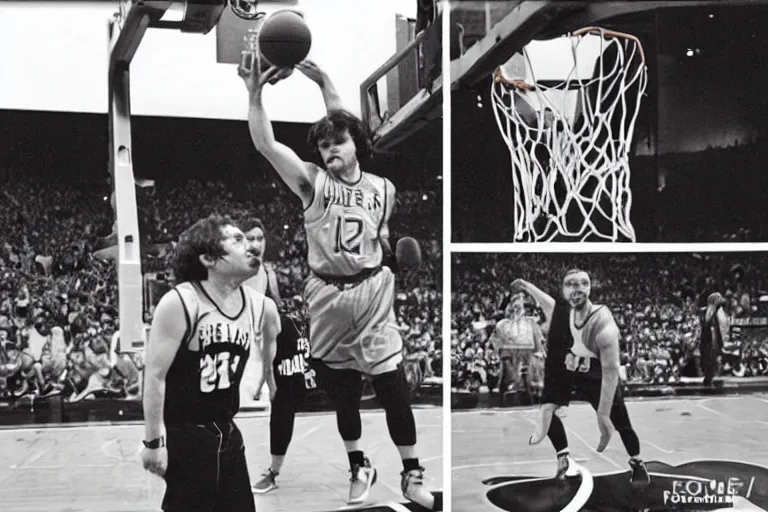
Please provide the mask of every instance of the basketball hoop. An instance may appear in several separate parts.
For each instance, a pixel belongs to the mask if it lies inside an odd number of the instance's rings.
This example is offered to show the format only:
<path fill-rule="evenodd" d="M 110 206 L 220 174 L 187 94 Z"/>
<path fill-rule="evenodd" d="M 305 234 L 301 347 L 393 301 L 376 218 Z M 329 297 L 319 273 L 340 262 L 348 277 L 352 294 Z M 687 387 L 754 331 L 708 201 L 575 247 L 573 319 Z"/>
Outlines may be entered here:
<path fill-rule="evenodd" d="M 258 2 L 255 0 L 229 0 L 229 5 L 234 14 L 240 18 L 246 20 L 256 20 L 264 17 L 266 13 L 258 11 Z"/>
<path fill-rule="evenodd" d="M 635 241 L 635 233 L 630 220 L 631 200 L 629 158 L 635 125 L 648 79 L 646 63 L 641 43 L 636 36 L 599 28 L 589 27 L 551 41 L 535 43 L 541 45 L 569 46 L 571 54 L 565 65 L 565 78 L 550 80 L 541 77 L 546 70 L 537 69 L 527 47 L 494 71 L 491 94 L 496 120 L 511 155 L 513 176 L 516 242 L 583 241 L 592 240 L 615 241 Z M 559 53 L 550 49 L 548 57 L 564 53 L 562 47 Z"/>

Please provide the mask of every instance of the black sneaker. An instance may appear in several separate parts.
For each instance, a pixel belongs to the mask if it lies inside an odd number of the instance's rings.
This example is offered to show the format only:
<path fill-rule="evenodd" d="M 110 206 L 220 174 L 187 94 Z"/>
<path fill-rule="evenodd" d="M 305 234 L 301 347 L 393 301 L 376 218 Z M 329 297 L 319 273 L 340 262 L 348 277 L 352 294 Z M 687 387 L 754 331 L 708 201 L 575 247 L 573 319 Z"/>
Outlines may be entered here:
<path fill-rule="evenodd" d="M 564 453 L 557 456 L 557 463 L 558 461 L 557 472 L 555 478 L 557 480 L 564 480 L 571 477 L 578 476 L 579 472 L 578 469 L 572 467 L 569 453 Z"/>
<path fill-rule="evenodd" d="M 650 483 L 650 476 L 644 463 L 641 459 L 632 457 L 629 461 L 631 472 L 630 481 L 632 486 L 638 488 L 647 487 Z"/>

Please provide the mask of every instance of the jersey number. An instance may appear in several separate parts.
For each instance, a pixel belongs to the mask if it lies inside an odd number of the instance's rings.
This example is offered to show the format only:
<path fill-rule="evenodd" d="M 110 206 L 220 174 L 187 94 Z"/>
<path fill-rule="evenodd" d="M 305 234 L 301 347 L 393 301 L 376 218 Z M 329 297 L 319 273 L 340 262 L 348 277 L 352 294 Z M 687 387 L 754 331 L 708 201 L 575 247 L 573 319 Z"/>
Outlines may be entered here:
<path fill-rule="evenodd" d="M 200 385 L 200 390 L 205 393 L 220 390 L 228 389 L 231 385 L 232 376 L 236 373 L 240 359 L 240 355 L 235 355 L 230 359 L 230 352 L 222 352 L 214 355 L 206 354 L 201 362 Z"/>
<path fill-rule="evenodd" d="M 364 225 L 363 220 L 357 217 L 350 217 L 337 217 L 335 231 L 335 252 L 338 253 L 344 252 L 359 255 L 362 253 L 362 242 Z"/>

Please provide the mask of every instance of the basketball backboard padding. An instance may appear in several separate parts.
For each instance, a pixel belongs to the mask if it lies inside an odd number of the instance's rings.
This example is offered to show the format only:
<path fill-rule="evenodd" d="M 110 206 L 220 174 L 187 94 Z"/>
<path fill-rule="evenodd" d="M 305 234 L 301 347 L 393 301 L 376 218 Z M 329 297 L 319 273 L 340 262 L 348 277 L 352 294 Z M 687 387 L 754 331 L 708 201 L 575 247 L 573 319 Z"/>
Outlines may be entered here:
<path fill-rule="evenodd" d="M 526 44 L 537 36 L 543 26 L 550 26 L 557 21 L 583 8 L 581 2 L 568 3 L 540 0 L 542 1 L 526 1 L 519 4 L 485 35 L 457 59 L 451 62 L 452 87 L 472 87 L 481 81 L 487 80 L 497 66 L 507 61 Z"/>
<path fill-rule="evenodd" d="M 603 21 L 611 18 L 663 9 L 709 7 L 716 8 L 768 6 L 768 0 L 635 0 L 631 1 L 597 0 L 583 1 L 527 0 L 520 3 L 503 19 L 494 26 L 484 37 L 468 48 L 464 54 L 451 62 L 451 87 L 470 89 L 486 82 L 497 67 L 509 59 L 533 39 L 551 39 L 588 26 L 601 25 Z M 451 10 L 470 8 L 483 2 L 470 2 L 460 1 L 453 4 Z"/>

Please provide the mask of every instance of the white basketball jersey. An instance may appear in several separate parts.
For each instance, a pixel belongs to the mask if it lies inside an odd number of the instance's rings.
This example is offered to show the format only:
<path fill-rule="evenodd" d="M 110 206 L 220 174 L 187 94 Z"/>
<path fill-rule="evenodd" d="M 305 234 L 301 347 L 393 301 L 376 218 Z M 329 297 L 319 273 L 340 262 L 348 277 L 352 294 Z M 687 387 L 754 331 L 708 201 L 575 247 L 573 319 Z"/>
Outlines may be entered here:
<path fill-rule="evenodd" d="M 593 309 L 582 325 L 577 326 L 575 322 L 573 309 L 570 311 L 569 320 L 569 326 L 574 342 L 570 352 L 577 356 L 587 358 L 594 358 L 599 359 L 597 343 L 597 336 L 605 327 L 614 322 L 612 314 L 606 306 L 593 305 Z"/>
<path fill-rule="evenodd" d="M 247 280 L 242 284 L 249 287 L 262 294 L 266 294 L 268 283 L 268 279 L 266 269 L 264 264 L 262 264 L 259 269 L 258 273 Z"/>
<path fill-rule="evenodd" d="M 328 173 L 321 170 L 316 177 L 312 202 L 304 212 L 308 249 L 308 263 L 311 270 L 320 276 L 348 276 L 381 265 L 383 253 L 379 237 L 392 210 L 395 197 L 395 188 L 389 180 L 363 172 L 358 183 L 350 184 L 335 179 Z"/>

